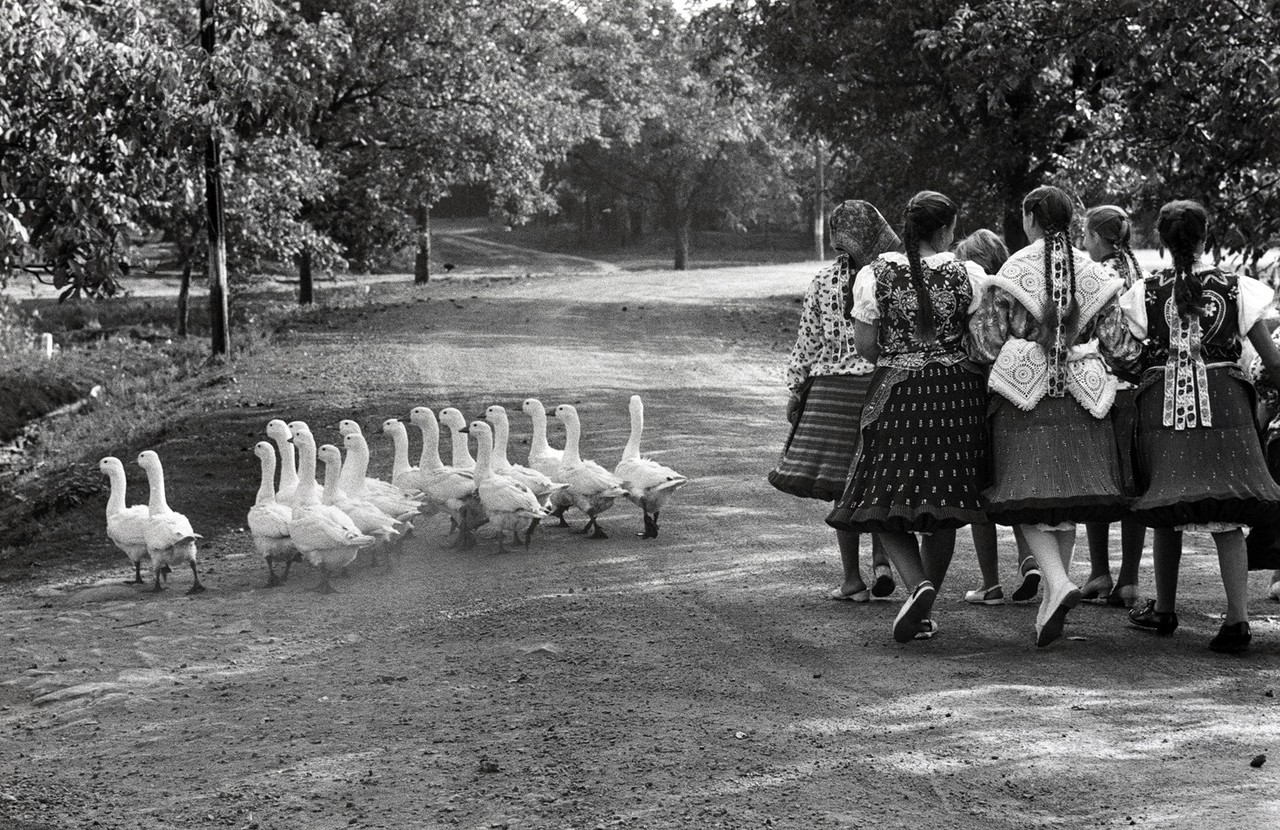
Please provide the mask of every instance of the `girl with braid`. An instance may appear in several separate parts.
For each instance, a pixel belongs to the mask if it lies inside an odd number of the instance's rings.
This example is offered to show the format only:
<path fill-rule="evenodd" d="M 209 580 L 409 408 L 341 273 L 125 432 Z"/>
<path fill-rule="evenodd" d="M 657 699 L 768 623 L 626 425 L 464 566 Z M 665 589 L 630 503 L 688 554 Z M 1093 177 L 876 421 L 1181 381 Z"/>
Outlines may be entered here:
<path fill-rule="evenodd" d="M 1231 653 L 1247 650 L 1251 637 L 1247 615 L 1247 553 L 1242 527 L 1280 519 L 1280 487 L 1269 474 L 1254 419 L 1254 390 L 1238 366 L 1245 337 L 1254 345 L 1267 376 L 1280 387 L 1280 355 L 1262 318 L 1273 292 L 1258 280 L 1229 273 L 1202 262 L 1209 220 L 1205 208 L 1194 201 L 1174 201 L 1162 206 L 1156 226 L 1174 264 L 1134 285 L 1121 300 L 1134 334 L 1147 339 L 1142 379 L 1137 392 L 1137 445 L 1140 495 L 1132 505 L 1133 515 L 1150 527 L 1175 530 L 1175 546 L 1153 552 L 1156 598 L 1129 612 L 1132 624 L 1169 635 L 1177 628 L 1176 601 L 1182 530 L 1195 529 L 1212 533 L 1227 601 L 1225 621 L 1208 645 L 1212 650 Z"/>
<path fill-rule="evenodd" d="M 877 533 L 895 569 L 912 592 L 894 621 L 893 638 L 899 642 L 930 638 L 937 629 L 930 612 L 953 555 L 956 528 L 984 518 L 980 498 L 980 471 L 986 467 L 985 396 L 981 372 L 966 355 L 967 323 L 984 276 L 975 265 L 971 271 L 950 253 L 957 212 L 956 204 L 940 193 L 925 191 L 914 196 L 906 207 L 903 228 L 904 253 L 883 253 L 855 276 L 853 295 L 854 340 L 860 354 L 877 363 L 860 423 L 851 472 L 843 495 L 826 521 L 839 530 Z"/>
<path fill-rule="evenodd" d="M 1120 519 L 1121 562 L 1117 578 L 1113 583 L 1110 570 L 1109 549 L 1110 524 L 1105 522 L 1087 522 L 1086 527 L 1091 567 L 1089 580 L 1082 587 L 1082 599 L 1104 601 L 1110 606 L 1132 608 L 1136 604 L 1138 571 L 1145 540 L 1146 527 L 1130 516 Z M 1088 209 L 1084 219 L 1084 246 L 1090 257 L 1123 281 L 1125 290 L 1146 277 L 1130 247 L 1132 228 L 1129 215 L 1122 209 L 1111 204 Z M 1136 422 L 1134 399 L 1136 394 L 1135 375 L 1119 376 L 1112 418 L 1120 451 L 1119 455 L 1122 477 L 1127 492 L 1132 492 L 1134 479 L 1131 450 Z"/>
<path fill-rule="evenodd" d="M 1141 351 L 1116 301 L 1125 284 L 1070 244 L 1067 235 L 1073 212 L 1072 200 L 1059 187 L 1041 186 L 1023 199 L 1023 226 L 1031 244 L 1013 254 L 995 277 L 970 325 L 974 357 L 993 365 L 988 379 L 991 392 L 992 484 L 985 492 L 988 516 L 997 524 L 1019 526 L 1041 572 L 1045 587 L 1036 623 L 1038 647 L 1060 638 L 1067 613 L 1081 601 L 1082 593 L 1068 577 L 1078 522 L 1118 520 L 1125 512 L 1127 500 L 1122 487 L 1115 435 L 1109 415 L 1117 383 L 1103 359 L 1129 366 Z"/>

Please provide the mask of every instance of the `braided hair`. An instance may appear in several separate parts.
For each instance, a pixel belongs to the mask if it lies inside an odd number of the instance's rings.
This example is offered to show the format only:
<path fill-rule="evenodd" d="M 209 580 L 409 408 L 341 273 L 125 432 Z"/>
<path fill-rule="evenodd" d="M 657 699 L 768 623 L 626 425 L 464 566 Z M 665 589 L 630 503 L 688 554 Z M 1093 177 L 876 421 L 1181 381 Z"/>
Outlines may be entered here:
<path fill-rule="evenodd" d="M 1032 216 L 1044 233 L 1044 273 L 1046 282 L 1047 308 L 1042 345 L 1049 346 L 1056 337 L 1060 326 L 1064 329 L 1065 341 L 1069 343 L 1075 339 L 1079 310 L 1075 298 L 1076 288 L 1073 250 L 1067 235 L 1073 213 L 1073 202 L 1066 192 L 1054 186 L 1043 185 L 1028 193 L 1023 202 L 1023 214 Z M 1064 267 L 1067 282 L 1065 286 L 1054 285 L 1053 266 L 1055 259 Z M 1061 311 L 1054 295 L 1055 289 L 1065 293 L 1065 307 Z"/>
<path fill-rule="evenodd" d="M 931 191 L 921 191 L 911 198 L 905 209 L 902 239 L 909 264 L 911 281 L 917 297 L 917 313 L 915 325 L 915 336 L 921 343 L 929 343 L 936 339 L 936 326 L 933 305 L 925 282 L 920 253 L 920 245 L 954 222 L 958 211 L 954 202 L 943 194 Z"/>
<path fill-rule="evenodd" d="M 1200 203 L 1189 200 L 1176 200 L 1166 204 L 1161 208 L 1157 222 L 1157 227 L 1161 240 L 1170 252 L 1174 267 L 1174 297 L 1178 312 L 1183 318 L 1204 315 L 1203 281 L 1201 275 L 1195 273 L 1194 266 L 1207 237 L 1207 211 Z"/>
<path fill-rule="evenodd" d="M 1113 247 L 1126 272 L 1121 275 L 1128 287 L 1140 278 L 1141 270 L 1130 244 L 1132 229 L 1131 221 L 1124 210 L 1114 205 L 1104 205 L 1089 209 L 1085 216 L 1085 228 L 1099 236 Z"/>

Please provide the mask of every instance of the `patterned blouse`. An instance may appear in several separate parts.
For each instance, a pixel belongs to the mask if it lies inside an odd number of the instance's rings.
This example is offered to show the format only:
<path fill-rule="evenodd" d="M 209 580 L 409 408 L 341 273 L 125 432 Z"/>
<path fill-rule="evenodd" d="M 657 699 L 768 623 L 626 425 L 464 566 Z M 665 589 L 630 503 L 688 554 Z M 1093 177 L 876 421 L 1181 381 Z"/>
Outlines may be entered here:
<path fill-rule="evenodd" d="M 810 376 L 847 375 L 868 375 L 875 367 L 858 355 L 854 347 L 853 322 L 846 311 L 853 276 L 849 256 L 841 255 L 834 263 L 821 271 L 812 281 L 805 293 L 798 334 L 786 368 L 786 382 L 790 392 L 797 392 Z"/>
<path fill-rule="evenodd" d="M 933 343 L 922 343 L 916 339 L 917 293 L 912 283 L 909 262 L 905 255 L 898 253 L 883 254 L 860 272 L 855 279 L 853 316 L 859 321 L 870 324 L 879 323 L 878 340 L 880 351 L 877 365 L 911 369 L 918 369 L 931 362 L 955 363 L 968 358 L 965 342 L 970 311 L 975 307 L 974 298 L 980 295 L 985 273 L 975 264 L 961 264 L 949 251 L 924 258 L 921 262 L 923 279 L 934 312 L 936 337 Z"/>

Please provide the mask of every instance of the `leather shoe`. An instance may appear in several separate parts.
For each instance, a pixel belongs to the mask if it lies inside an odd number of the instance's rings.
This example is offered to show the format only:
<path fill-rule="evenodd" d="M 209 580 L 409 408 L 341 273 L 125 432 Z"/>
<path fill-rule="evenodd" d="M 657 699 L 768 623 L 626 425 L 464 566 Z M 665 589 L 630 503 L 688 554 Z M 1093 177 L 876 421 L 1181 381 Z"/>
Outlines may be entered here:
<path fill-rule="evenodd" d="M 1238 653 L 1247 650 L 1251 637 L 1248 621 L 1242 621 L 1234 624 L 1223 624 L 1218 634 L 1209 642 L 1209 648 L 1213 651 L 1223 653 Z"/>
<path fill-rule="evenodd" d="M 1148 600 L 1142 609 L 1133 608 L 1128 613 L 1130 623 L 1135 627 L 1152 630 L 1161 635 L 1170 635 L 1178 628 L 1178 620 L 1175 612 L 1163 612 L 1155 610 L 1155 600 Z"/>
<path fill-rule="evenodd" d="M 1039 589 L 1041 578 L 1041 573 L 1034 558 L 1029 556 L 1021 561 L 1019 569 L 1023 579 L 1022 584 L 1012 593 L 1011 602 L 1026 602 L 1034 599 Z"/>
<path fill-rule="evenodd" d="M 1037 620 L 1037 633 L 1036 646 L 1041 647 L 1046 646 L 1061 637 L 1068 612 L 1079 605 L 1081 598 L 1081 590 L 1070 582 L 1065 582 L 1054 595 L 1046 594 L 1042 601 Z"/>
<path fill-rule="evenodd" d="M 893 578 L 891 568 L 886 565 L 876 565 L 874 569 L 875 578 L 870 590 L 871 596 L 875 598 L 885 598 L 890 596 L 896 589 L 896 584 Z"/>
<path fill-rule="evenodd" d="M 1113 589 L 1113 580 L 1109 573 L 1090 578 L 1081 588 L 1082 600 L 1097 600 L 1104 601 L 1108 599 Z"/>
<path fill-rule="evenodd" d="M 936 591 L 931 582 L 926 580 L 917 585 L 910 598 L 904 603 L 896 617 L 893 627 L 893 637 L 896 642 L 903 643 L 910 642 L 923 628 L 924 621 L 930 618 L 930 612 L 936 596 Z"/>

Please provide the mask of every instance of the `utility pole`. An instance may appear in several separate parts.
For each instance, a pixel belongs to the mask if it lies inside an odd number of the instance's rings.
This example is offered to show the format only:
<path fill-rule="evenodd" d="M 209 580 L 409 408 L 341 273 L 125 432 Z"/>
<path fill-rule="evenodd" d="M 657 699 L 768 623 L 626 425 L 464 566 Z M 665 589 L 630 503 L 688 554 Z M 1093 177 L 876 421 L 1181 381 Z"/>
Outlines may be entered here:
<path fill-rule="evenodd" d="M 206 137 L 204 158 L 205 166 L 206 204 L 208 222 L 208 253 L 207 260 L 210 302 L 211 344 L 213 356 L 227 356 L 230 352 L 230 342 L 226 256 L 223 214 L 223 196 L 221 174 L 221 137 L 218 123 L 209 123 Z M 199 4 L 200 34 L 201 45 L 211 64 L 216 47 L 217 15 L 217 0 L 197 0 Z M 218 92 L 216 83 L 210 70 L 208 86 L 215 113 Z"/>

